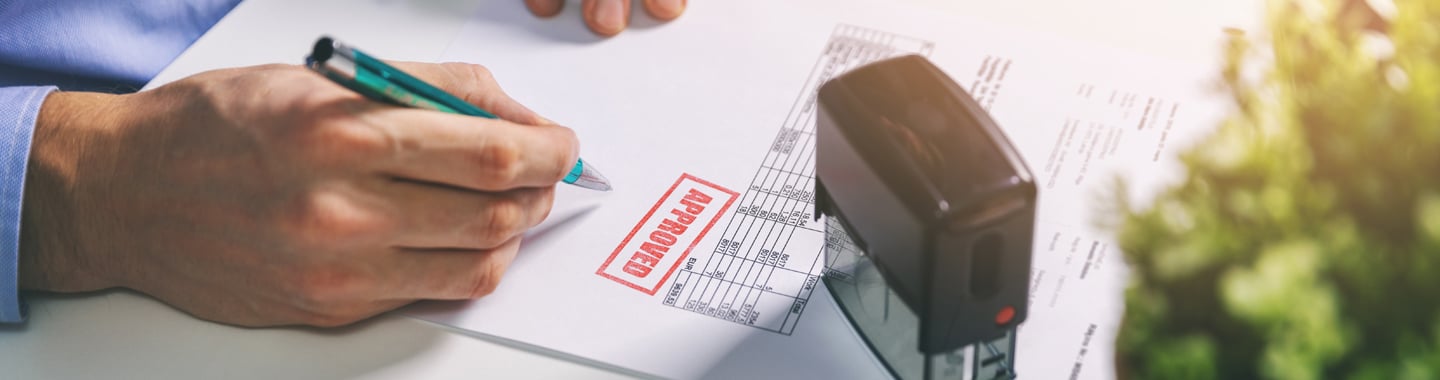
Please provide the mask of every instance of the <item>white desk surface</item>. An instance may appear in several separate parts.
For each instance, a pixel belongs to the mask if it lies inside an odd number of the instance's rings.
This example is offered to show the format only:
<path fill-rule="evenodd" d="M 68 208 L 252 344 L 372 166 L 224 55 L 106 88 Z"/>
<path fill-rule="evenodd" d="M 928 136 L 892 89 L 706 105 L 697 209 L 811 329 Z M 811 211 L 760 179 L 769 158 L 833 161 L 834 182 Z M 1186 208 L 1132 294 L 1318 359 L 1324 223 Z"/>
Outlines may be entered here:
<path fill-rule="evenodd" d="M 201 321 L 139 294 L 117 290 L 82 295 L 30 296 L 31 320 L 25 325 L 0 327 L 0 372 L 6 378 L 24 379 L 81 378 L 205 379 L 454 378 L 625 378 L 634 374 L 611 372 L 605 366 L 532 350 L 524 345 L 493 338 L 471 336 L 403 316 L 386 315 L 349 327 L 327 330 L 297 328 L 243 329 Z M 213 68 L 270 63 L 299 63 L 317 36 L 329 33 L 391 60 L 437 61 L 479 1 L 522 1 L 514 0 L 246 0 L 158 76 L 152 86 Z M 1181 60 L 1214 60 L 1222 27 L 1255 30 L 1261 19 L 1261 5 L 1249 0 L 1182 2 L 1139 0 L 1006 0 L 903 0 L 961 14 Z M 516 24 L 575 22 L 580 20 L 526 20 Z"/>

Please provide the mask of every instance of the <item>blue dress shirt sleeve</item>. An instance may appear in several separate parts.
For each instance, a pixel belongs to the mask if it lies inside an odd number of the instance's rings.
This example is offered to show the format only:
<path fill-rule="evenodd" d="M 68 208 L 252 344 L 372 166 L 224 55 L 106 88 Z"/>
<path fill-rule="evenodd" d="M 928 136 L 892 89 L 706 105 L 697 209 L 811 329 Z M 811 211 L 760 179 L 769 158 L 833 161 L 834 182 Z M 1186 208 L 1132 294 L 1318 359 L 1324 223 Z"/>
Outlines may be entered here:
<path fill-rule="evenodd" d="M 0 86 L 56 86 L 67 91 L 81 90 L 116 93 L 133 92 L 140 88 L 235 6 L 239 0 L 0 0 Z"/>
<path fill-rule="evenodd" d="M 56 88 L 52 87 L 12 87 L 0 88 L 0 226 L 0 281 L 0 323 L 22 322 L 25 317 L 24 309 L 19 299 L 18 288 L 18 255 L 25 176 L 35 123 L 41 106 L 47 95 Z"/>

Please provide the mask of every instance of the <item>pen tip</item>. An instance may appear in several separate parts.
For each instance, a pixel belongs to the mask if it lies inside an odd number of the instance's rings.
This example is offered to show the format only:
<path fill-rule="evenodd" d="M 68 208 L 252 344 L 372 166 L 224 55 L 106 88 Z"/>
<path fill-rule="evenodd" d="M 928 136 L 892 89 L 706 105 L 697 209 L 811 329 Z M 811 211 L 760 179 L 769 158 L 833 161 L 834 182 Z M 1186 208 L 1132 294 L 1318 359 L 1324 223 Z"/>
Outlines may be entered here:
<path fill-rule="evenodd" d="M 573 184 L 586 188 L 601 191 L 610 191 L 613 189 L 609 180 L 587 161 L 582 168 L 582 172 Z"/>

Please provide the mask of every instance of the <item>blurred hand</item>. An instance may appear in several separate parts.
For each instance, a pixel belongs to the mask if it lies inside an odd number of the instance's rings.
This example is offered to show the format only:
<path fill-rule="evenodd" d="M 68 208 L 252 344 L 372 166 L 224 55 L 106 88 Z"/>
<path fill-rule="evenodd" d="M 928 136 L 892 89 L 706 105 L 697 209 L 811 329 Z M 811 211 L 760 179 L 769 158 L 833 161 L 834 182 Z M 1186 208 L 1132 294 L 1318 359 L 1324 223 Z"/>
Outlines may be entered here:
<path fill-rule="evenodd" d="M 577 159 L 577 142 L 571 130 L 551 124 L 508 97 L 483 67 L 463 64 L 399 64 L 402 68 L 503 117 L 495 120 L 398 107 L 370 101 L 298 66 L 273 65 L 206 72 L 150 91 L 127 95 L 53 93 L 42 107 L 29 164 L 23 214 L 21 288 L 65 292 L 124 287 L 143 292 L 201 318 L 245 326 L 301 324 L 331 326 L 346 324 L 421 299 L 470 299 L 491 293 L 516 253 L 522 232 L 547 217 L 555 185 Z"/>
<path fill-rule="evenodd" d="M 631 10 L 631 0 L 583 0 L 581 6 L 586 25 L 596 34 L 604 36 L 612 36 L 621 32 L 627 27 Z M 653 17 L 662 21 L 668 21 L 679 17 L 686 7 L 687 0 L 640 0 L 645 10 Z M 551 17 L 557 15 L 563 8 L 565 0 L 525 0 L 526 5 L 532 13 L 540 17 Z"/>

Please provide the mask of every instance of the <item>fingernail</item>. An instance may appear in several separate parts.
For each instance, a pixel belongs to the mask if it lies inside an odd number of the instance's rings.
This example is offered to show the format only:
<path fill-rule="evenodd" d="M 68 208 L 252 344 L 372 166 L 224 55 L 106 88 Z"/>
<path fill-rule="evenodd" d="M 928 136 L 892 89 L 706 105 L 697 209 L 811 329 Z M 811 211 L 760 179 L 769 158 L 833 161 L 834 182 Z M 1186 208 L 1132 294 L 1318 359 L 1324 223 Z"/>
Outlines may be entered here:
<path fill-rule="evenodd" d="M 621 30 L 625 27 L 625 21 L 624 8 L 622 2 L 627 0 L 598 0 L 595 5 L 594 13 L 596 26 L 609 32 L 617 32 Z"/>
<path fill-rule="evenodd" d="M 682 12 L 685 6 L 685 0 L 653 0 L 653 5 L 659 13 L 667 15 L 677 15 Z"/>

